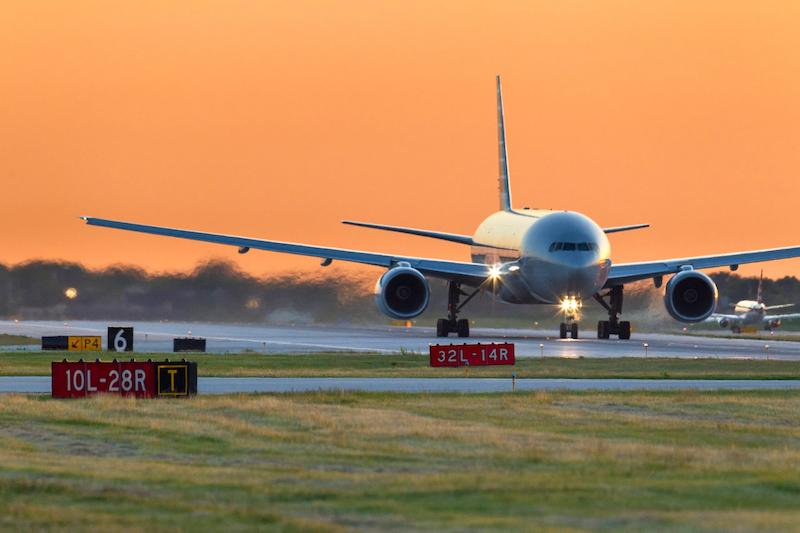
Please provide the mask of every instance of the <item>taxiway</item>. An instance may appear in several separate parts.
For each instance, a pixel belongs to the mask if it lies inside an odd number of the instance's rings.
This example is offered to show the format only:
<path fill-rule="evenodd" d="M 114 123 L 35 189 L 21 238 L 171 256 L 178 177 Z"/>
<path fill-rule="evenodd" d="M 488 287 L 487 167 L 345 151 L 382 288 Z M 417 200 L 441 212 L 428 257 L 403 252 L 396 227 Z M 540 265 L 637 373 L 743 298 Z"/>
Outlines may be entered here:
<path fill-rule="evenodd" d="M 277 378 L 263 377 L 200 377 L 198 381 L 198 394 L 279 393 L 325 391 L 351 391 L 417 393 L 491 393 L 519 391 L 555 390 L 576 391 L 623 391 L 710 390 L 800 390 L 800 380 L 711 380 L 689 379 L 537 379 L 532 378 L 518 379 L 512 384 L 512 378 L 348 378 L 334 377 L 328 378 L 310 377 Z M 1 376 L 0 381 L 0 393 L 51 394 L 51 378 L 46 376 Z"/>

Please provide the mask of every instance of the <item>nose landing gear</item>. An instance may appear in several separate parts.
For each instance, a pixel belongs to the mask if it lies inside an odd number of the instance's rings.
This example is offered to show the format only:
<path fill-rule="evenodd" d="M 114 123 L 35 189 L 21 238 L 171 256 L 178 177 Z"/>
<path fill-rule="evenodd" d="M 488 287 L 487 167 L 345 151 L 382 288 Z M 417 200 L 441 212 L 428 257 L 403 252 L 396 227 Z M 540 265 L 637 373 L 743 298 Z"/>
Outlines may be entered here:
<path fill-rule="evenodd" d="M 457 315 L 463 306 L 467 304 L 480 290 L 480 286 L 473 292 L 468 294 L 462 291 L 459 283 L 452 281 L 448 283 L 448 318 L 437 319 L 436 332 L 436 337 L 448 337 L 450 333 L 455 333 L 460 337 L 469 337 L 469 319 L 458 319 Z M 460 296 L 468 296 L 465 300 L 459 304 Z"/>
<path fill-rule="evenodd" d="M 559 332 L 561 340 L 569 337 L 573 339 L 578 339 L 578 334 L 579 328 L 578 323 L 579 313 L 582 306 L 582 302 L 574 297 L 567 297 L 561 301 L 561 311 L 563 312 L 565 321 L 560 324 Z"/>
<path fill-rule="evenodd" d="M 560 338 L 563 339 L 570 337 L 573 339 L 579 339 L 579 330 L 578 323 L 574 321 L 571 317 L 568 322 L 562 322 L 560 325 Z"/>
<path fill-rule="evenodd" d="M 623 285 L 618 285 L 613 287 L 602 296 L 599 292 L 593 296 L 609 313 L 609 321 L 598 321 L 597 335 L 598 339 L 609 339 L 611 335 L 617 335 L 620 340 L 626 340 L 630 339 L 631 329 L 631 325 L 629 321 L 618 321 L 622 312 L 623 296 Z"/>

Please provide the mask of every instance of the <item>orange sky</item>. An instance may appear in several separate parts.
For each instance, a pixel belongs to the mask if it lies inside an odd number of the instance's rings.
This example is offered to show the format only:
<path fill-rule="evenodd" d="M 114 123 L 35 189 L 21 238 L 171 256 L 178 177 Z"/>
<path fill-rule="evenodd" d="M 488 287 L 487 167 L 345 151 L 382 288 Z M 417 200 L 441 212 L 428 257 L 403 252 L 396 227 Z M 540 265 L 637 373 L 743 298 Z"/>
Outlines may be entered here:
<path fill-rule="evenodd" d="M 240 257 L 234 249 L 85 227 L 76 217 L 81 214 L 283 240 L 465 260 L 468 251 L 459 245 L 341 226 L 342 217 L 470 234 L 497 205 L 494 74 L 504 78 L 512 186 L 516 205 L 576 209 L 609 226 L 649 221 L 654 228 L 611 237 L 616 262 L 800 244 L 800 143 L 800 2 L 496 2 L 148 1 L 112 2 L 6 0 L 0 8 L 0 170 L 3 180 L 1 261 L 13 263 L 33 258 L 62 258 L 99 266 L 122 261 L 154 270 L 188 270 L 204 257 L 229 257 L 253 274 L 316 268 L 317 259 L 255 252 Z M 765 265 L 766 275 L 800 274 L 800 259 Z"/>

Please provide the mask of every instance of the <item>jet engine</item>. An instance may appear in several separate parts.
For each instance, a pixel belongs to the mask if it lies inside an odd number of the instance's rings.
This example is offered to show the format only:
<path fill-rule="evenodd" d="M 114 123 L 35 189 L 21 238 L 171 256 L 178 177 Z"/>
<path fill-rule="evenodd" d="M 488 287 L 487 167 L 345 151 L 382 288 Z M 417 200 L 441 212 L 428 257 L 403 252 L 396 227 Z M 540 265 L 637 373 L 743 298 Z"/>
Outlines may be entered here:
<path fill-rule="evenodd" d="M 718 293 L 716 285 L 708 276 L 700 272 L 692 270 L 686 270 L 678 273 L 669 280 L 665 288 L 664 300 L 667 311 L 675 319 L 684 323 L 693 323 L 702 321 L 709 317 L 715 309 Z"/>
<path fill-rule="evenodd" d="M 731 326 L 731 322 L 729 318 L 725 317 L 722 317 L 718 319 L 718 324 L 722 329 L 726 329 L 730 327 Z"/>
<path fill-rule="evenodd" d="M 429 284 L 423 274 L 409 266 L 399 266 L 389 270 L 381 276 L 375 287 L 375 297 L 377 306 L 385 315 L 395 319 L 408 319 L 416 317 L 424 312 L 429 302 L 430 294 Z"/>

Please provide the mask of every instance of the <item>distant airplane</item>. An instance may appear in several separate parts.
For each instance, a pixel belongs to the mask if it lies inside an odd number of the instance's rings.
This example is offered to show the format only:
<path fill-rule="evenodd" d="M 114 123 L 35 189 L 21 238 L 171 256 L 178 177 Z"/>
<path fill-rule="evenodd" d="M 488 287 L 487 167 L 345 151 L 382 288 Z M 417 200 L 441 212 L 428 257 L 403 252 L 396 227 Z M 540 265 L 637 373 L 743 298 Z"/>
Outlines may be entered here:
<path fill-rule="evenodd" d="M 730 328 L 733 333 L 741 333 L 743 327 L 752 327 L 771 331 L 779 327 L 784 320 L 793 320 L 800 319 L 800 313 L 776 315 L 768 315 L 767 311 L 795 306 L 795 304 L 786 304 L 766 306 L 763 301 L 762 285 L 763 281 L 763 270 L 759 279 L 756 300 L 741 300 L 734 305 L 734 314 L 722 314 L 714 313 L 705 321 L 717 323 L 723 329 Z"/>
<path fill-rule="evenodd" d="M 406 320 L 419 316 L 428 306 L 430 294 L 428 277 L 448 280 L 448 316 L 437 321 L 436 334 L 442 338 L 452 332 L 461 337 L 469 337 L 469 321 L 458 316 L 464 305 L 480 291 L 489 291 L 505 302 L 517 304 L 559 304 L 567 320 L 560 324 L 560 338 L 578 338 L 579 311 L 584 300 L 593 298 L 608 311 L 608 319 L 597 323 L 597 337 L 606 339 L 615 334 L 620 339 L 630 339 L 631 323 L 621 320 L 624 284 L 651 278 L 659 288 L 665 275 L 672 276 L 666 284 L 664 302 L 669 315 L 684 323 L 702 322 L 714 312 L 718 294 L 714 281 L 698 270 L 726 266 L 735 271 L 740 264 L 799 257 L 799 246 L 763 250 L 612 265 L 608 234 L 648 227 L 641 224 L 603 228 L 585 215 L 575 212 L 512 207 L 500 76 L 496 79 L 499 158 L 499 210 L 484 220 L 472 236 L 371 223 L 343 221 L 348 224 L 427 237 L 471 246 L 472 261 L 462 262 L 298 244 L 146 225 L 81 216 L 90 225 L 234 246 L 242 253 L 255 249 L 318 257 L 324 267 L 337 260 L 373 265 L 387 269 L 377 282 L 375 290 L 377 307 L 390 318 Z M 412 213 L 443 199 L 425 198 L 424 192 L 416 205 L 408 206 Z M 664 201 L 672 201 L 692 191 L 665 191 Z M 591 177 L 586 187 L 616 187 L 613 183 L 604 184 Z"/>

